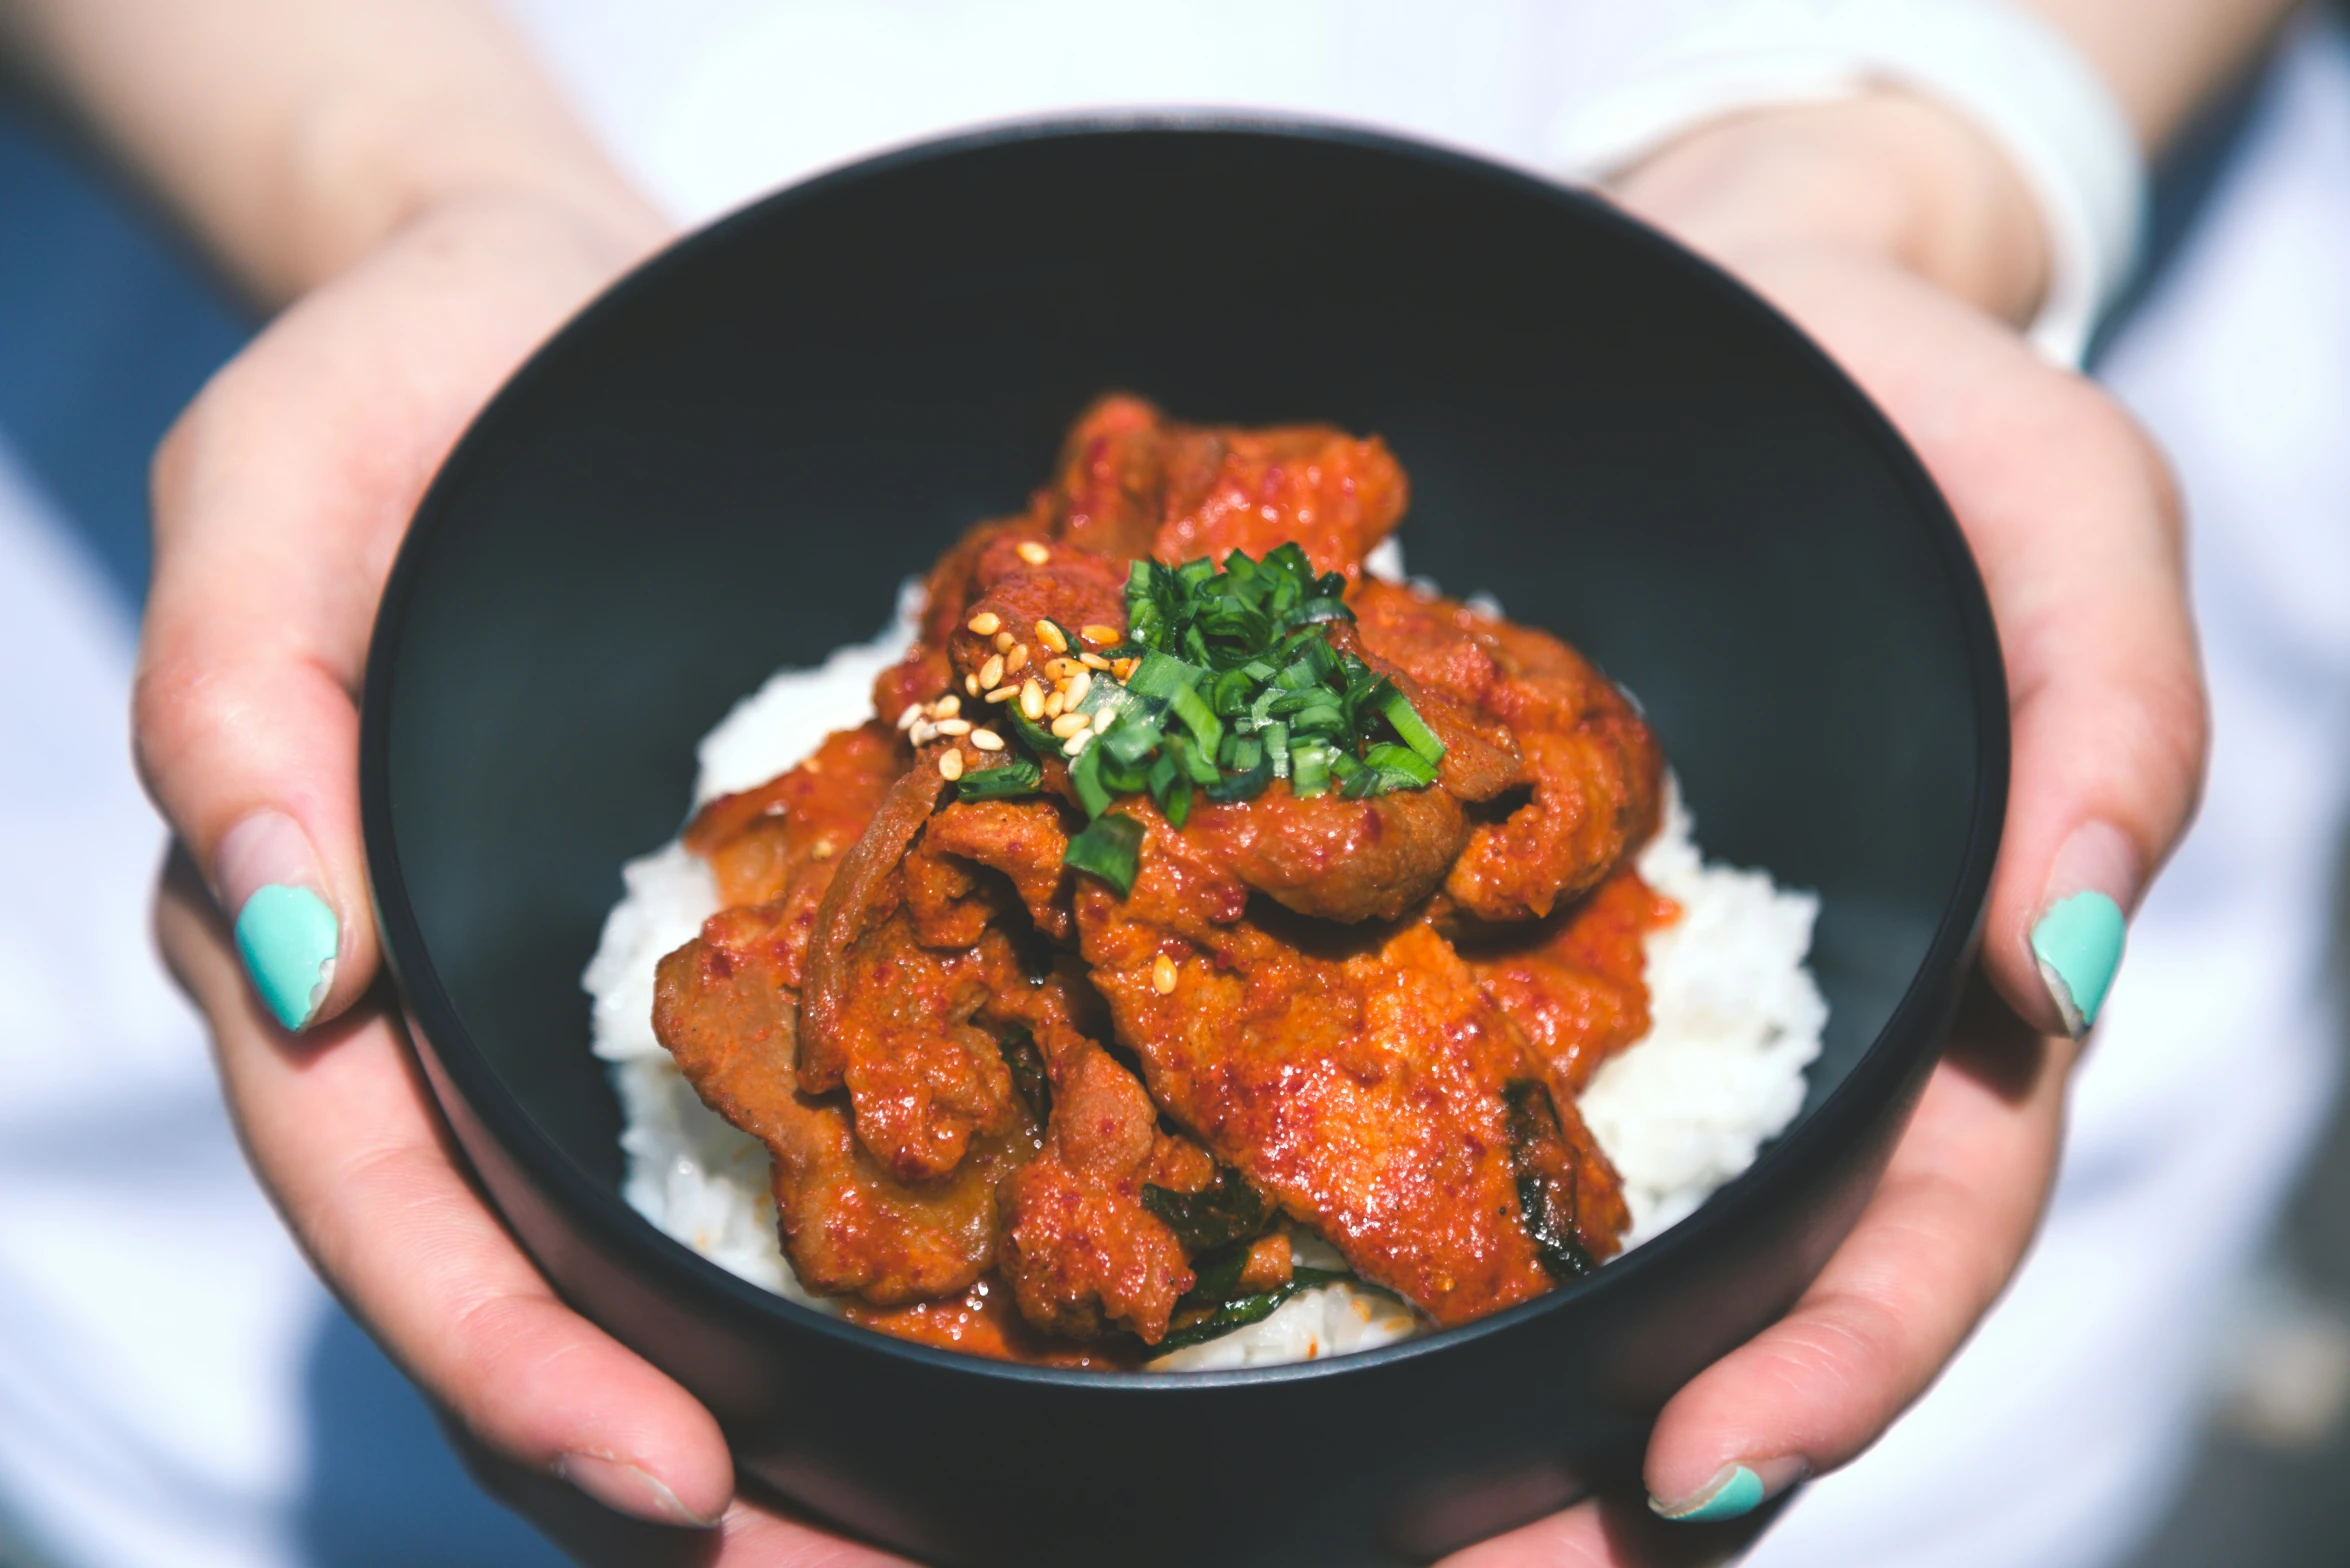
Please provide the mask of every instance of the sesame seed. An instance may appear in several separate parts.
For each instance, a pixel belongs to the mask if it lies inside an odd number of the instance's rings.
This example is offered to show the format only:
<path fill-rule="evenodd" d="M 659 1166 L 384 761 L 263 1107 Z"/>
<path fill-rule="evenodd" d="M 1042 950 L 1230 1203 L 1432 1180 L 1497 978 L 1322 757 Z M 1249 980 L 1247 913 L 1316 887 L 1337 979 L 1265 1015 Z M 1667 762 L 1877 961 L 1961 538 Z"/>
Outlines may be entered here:
<path fill-rule="evenodd" d="M 1074 759 L 1082 753 L 1092 738 L 1092 731 L 1087 730 L 1074 733 L 1064 741 L 1062 747 L 1065 756 Z"/>
<path fill-rule="evenodd" d="M 960 698 L 951 693 L 936 700 L 931 709 L 931 716 L 939 719 L 954 717 L 960 710 Z"/>
<path fill-rule="evenodd" d="M 1178 984 L 1178 973 L 1176 965 L 1168 955 L 1162 953 L 1154 959 L 1152 977 L 1154 989 L 1162 995 L 1172 994 Z"/>
<path fill-rule="evenodd" d="M 1051 733 L 1057 738 L 1066 739 L 1091 726 L 1089 716 L 1073 712 L 1063 714 L 1055 718 L 1051 725 Z"/>
<path fill-rule="evenodd" d="M 1006 653 L 1006 673 L 1017 672 L 1027 664 L 1029 657 L 1029 650 L 1025 644 L 1015 644 Z"/>
<path fill-rule="evenodd" d="M 938 770 L 942 777 L 951 782 L 959 779 L 964 771 L 964 762 L 960 749 L 951 749 L 941 754 L 938 763 Z"/>
<path fill-rule="evenodd" d="M 1086 642 L 1103 647 L 1115 645 L 1122 640 L 1122 634 L 1113 628 L 1103 624 L 1093 623 L 1082 627 L 1079 635 Z"/>
<path fill-rule="evenodd" d="M 966 691 L 969 695 L 976 696 L 980 694 L 982 687 L 979 678 L 976 674 L 965 674 L 965 685 Z"/>
<path fill-rule="evenodd" d="M 1023 561 L 1032 566 L 1044 566 L 1051 560 L 1050 552 L 1045 546 L 1034 541 L 1024 541 L 1017 546 L 1017 553 Z"/>
<path fill-rule="evenodd" d="M 1066 654 L 1068 650 L 1068 641 L 1058 626 L 1049 620 L 1039 620 L 1035 626 L 1035 633 L 1039 641 L 1043 643 L 1056 654 Z"/>
<path fill-rule="evenodd" d="M 822 861 L 830 859 L 836 852 L 834 841 L 827 837 L 818 839 L 811 847 L 810 853 L 813 860 Z"/>
<path fill-rule="evenodd" d="M 1116 660 L 1112 664 L 1112 672 L 1116 678 L 1122 682 L 1129 681 L 1139 664 L 1139 660 L 1130 657 Z"/>
<path fill-rule="evenodd" d="M 1032 722 L 1041 720 L 1044 716 L 1044 691 L 1032 677 L 1023 683 L 1020 692 L 1020 705 L 1022 713 Z"/>
<path fill-rule="evenodd" d="M 1066 698 L 1061 690 L 1057 689 L 1044 696 L 1044 717 L 1058 718 L 1066 708 Z"/>
<path fill-rule="evenodd" d="M 1082 703 L 1090 691 L 1092 679 L 1091 671 L 1081 668 L 1070 681 L 1066 689 L 1066 701 L 1069 706 L 1074 707 Z"/>
<path fill-rule="evenodd" d="M 1112 662 L 1100 654 L 1088 651 L 1079 655 L 1080 662 L 1087 669 L 1108 672 L 1112 670 Z"/>
<path fill-rule="evenodd" d="M 898 717 L 897 726 L 901 731 L 910 729 L 922 716 L 922 704 L 915 703 L 907 706 Z"/>
<path fill-rule="evenodd" d="M 1007 683 L 998 686 L 986 693 L 983 700 L 989 704 L 1000 704 L 1014 700 L 1020 695 L 1020 687 Z"/>
<path fill-rule="evenodd" d="M 1056 658 L 1046 662 L 1043 668 L 1047 677 L 1057 684 L 1066 684 L 1082 666 L 1078 661 L 1066 658 Z"/>
<path fill-rule="evenodd" d="M 913 744 L 919 747 L 927 744 L 936 738 L 938 731 L 934 724 L 926 720 L 915 723 L 909 734 Z"/>
<path fill-rule="evenodd" d="M 1006 742 L 992 729 L 980 728 L 972 731 L 969 738 L 973 745 L 982 751 L 995 752 L 1003 750 Z"/>
<path fill-rule="evenodd" d="M 957 717 L 939 720 L 936 727 L 939 734 L 950 736 L 960 736 L 969 734 L 972 728 L 970 721 Z"/>
<path fill-rule="evenodd" d="M 1000 654 L 990 656 L 977 673 L 976 679 L 978 686 L 991 691 L 1001 684 L 1004 671 L 1004 661 Z"/>
<path fill-rule="evenodd" d="M 984 637 L 992 637 L 998 633 L 1002 624 L 1000 617 L 992 611 L 983 611 L 971 617 L 967 624 L 968 628 L 972 633 Z"/>

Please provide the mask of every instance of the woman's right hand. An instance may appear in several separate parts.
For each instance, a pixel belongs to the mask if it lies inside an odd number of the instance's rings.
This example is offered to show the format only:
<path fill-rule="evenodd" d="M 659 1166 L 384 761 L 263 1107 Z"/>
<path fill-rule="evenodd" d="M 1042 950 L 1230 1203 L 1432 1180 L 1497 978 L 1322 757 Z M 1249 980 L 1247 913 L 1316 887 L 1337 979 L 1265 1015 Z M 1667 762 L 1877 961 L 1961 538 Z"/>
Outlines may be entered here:
<path fill-rule="evenodd" d="M 385 1349 L 501 1472 L 561 1477 L 604 1504 L 648 1520 L 705 1527 L 729 1514 L 731 1457 L 713 1418 L 682 1388 L 558 1301 L 463 1172 L 379 976 L 359 829 L 356 696 L 383 581 L 422 490 L 467 420 L 529 351 L 618 272 L 666 237 L 666 224 L 633 199 L 593 208 L 513 195 L 477 195 L 428 211 L 282 313 L 189 407 L 161 449 L 155 471 L 156 559 L 136 696 L 136 743 L 143 774 L 181 841 L 158 904 L 162 948 L 211 1024 L 229 1105 L 254 1168 L 322 1277 Z M 726 1528 L 762 1561 L 879 1559 L 775 1519 L 738 1512 Z M 540 1491 L 531 1506 L 544 1519 L 563 1513 Z"/>

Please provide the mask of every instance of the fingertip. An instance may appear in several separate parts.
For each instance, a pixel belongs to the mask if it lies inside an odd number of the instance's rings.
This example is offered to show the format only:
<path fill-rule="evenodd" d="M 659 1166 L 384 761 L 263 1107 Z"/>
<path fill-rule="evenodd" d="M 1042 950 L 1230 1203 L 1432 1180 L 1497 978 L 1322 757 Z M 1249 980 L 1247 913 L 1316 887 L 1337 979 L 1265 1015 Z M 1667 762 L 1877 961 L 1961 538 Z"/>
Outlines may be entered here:
<path fill-rule="evenodd" d="M 598 1453 L 568 1452 L 559 1457 L 553 1468 L 554 1475 L 609 1509 L 649 1522 L 699 1530 L 715 1529 L 723 1519 L 732 1494 L 718 1499 L 713 1506 L 695 1506 L 681 1497 L 675 1488 L 645 1467 L 629 1460 Z"/>
<path fill-rule="evenodd" d="M 1721 1522 L 1744 1518 L 1812 1475 L 1811 1461 L 1800 1455 L 1773 1455 L 1724 1464 L 1697 1489 L 1663 1497 L 1652 1492 L 1647 1502 L 1652 1513 L 1669 1522 L 1694 1524 Z"/>
<path fill-rule="evenodd" d="M 149 790 L 190 855 L 228 926 L 251 992 L 281 1029 L 302 1032 L 342 1013 L 373 985 L 378 963 L 350 759 L 357 745 L 357 715 L 349 694 L 326 668 L 279 648 L 205 654 L 164 610 L 152 605 L 133 711 L 138 763 Z"/>
<path fill-rule="evenodd" d="M 2004 935 L 1986 955 L 1986 966 L 2010 1006 L 2037 1029 L 2081 1039 L 2095 1025 L 2124 956 L 2129 918 L 2143 892 L 2145 859 L 2132 836 L 2111 823 L 2091 819 L 2064 833 L 2035 889 L 2019 874 L 2023 887 L 1995 891 L 1995 927 Z"/>
<path fill-rule="evenodd" d="M 272 806 L 246 812 L 222 837 L 214 855 L 213 884 L 222 910 L 231 920 L 235 946 L 250 985 L 275 1020 L 289 1032 L 305 1031 L 339 1013 L 372 982 L 375 954 L 364 902 L 340 895 L 322 865 L 311 835 L 291 815 Z"/>

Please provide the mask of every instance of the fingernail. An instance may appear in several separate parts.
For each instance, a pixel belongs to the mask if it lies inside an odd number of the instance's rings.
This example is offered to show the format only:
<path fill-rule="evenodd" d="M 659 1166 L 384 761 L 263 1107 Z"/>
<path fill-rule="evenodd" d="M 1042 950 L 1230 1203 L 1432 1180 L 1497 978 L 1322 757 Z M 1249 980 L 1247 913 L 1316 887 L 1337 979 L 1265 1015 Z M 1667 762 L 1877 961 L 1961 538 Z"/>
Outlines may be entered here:
<path fill-rule="evenodd" d="M 1800 1458 L 1788 1457 L 1725 1465 L 1703 1487 L 1681 1499 L 1669 1502 L 1650 1497 L 1650 1508 L 1660 1516 L 1676 1522 L 1714 1522 L 1741 1518 L 1810 1474 L 1808 1464 Z"/>
<path fill-rule="evenodd" d="M 555 1474 L 606 1507 L 632 1517 L 656 1523 L 699 1529 L 710 1529 L 720 1521 L 715 1517 L 699 1515 L 687 1508 L 665 1484 L 645 1470 L 633 1464 L 596 1455 L 573 1452 L 562 1455 L 554 1465 Z"/>
<path fill-rule="evenodd" d="M 2040 975 L 2070 1034 L 2079 1039 L 2095 1023 L 2122 957 L 2126 932 L 2125 901 L 2133 900 L 2138 883 L 2135 849 L 2121 832 L 2104 824 L 2091 824 L 2075 832 L 2061 848 L 2052 867 L 2044 911 L 2032 927 L 2029 941 Z"/>
<path fill-rule="evenodd" d="M 292 819 L 277 811 L 261 811 L 240 820 L 223 839 L 215 859 L 215 884 L 224 907 L 236 910 L 234 932 L 237 949 L 259 997 L 284 1027 L 297 1031 L 311 1021 L 332 986 L 339 946 L 339 921 L 320 890 L 324 883 L 306 835 Z"/>

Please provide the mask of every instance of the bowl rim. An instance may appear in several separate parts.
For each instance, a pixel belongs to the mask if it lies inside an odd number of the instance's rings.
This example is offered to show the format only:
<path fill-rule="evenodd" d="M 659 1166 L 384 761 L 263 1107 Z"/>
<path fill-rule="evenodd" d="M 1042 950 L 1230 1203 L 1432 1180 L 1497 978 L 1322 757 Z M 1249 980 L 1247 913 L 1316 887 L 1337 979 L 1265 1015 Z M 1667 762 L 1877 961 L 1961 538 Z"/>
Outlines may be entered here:
<path fill-rule="evenodd" d="M 485 1132 L 560 1211 L 626 1268 L 671 1276 L 696 1297 L 760 1328 L 831 1337 L 842 1346 L 983 1380 L 1095 1390 L 1177 1392 L 1299 1382 L 1399 1366 L 1626 1290 L 1734 1229 L 1763 1200 L 1773 1175 L 1900 1088 L 1936 1049 L 1960 968 L 1972 959 L 2003 827 L 2009 778 L 2010 730 L 2003 656 L 1980 572 L 1946 500 L 1887 417 L 1799 326 L 1730 273 L 1587 191 L 1489 156 L 1355 122 L 1266 112 L 1170 108 L 1023 117 L 889 147 L 780 188 L 680 237 L 617 279 L 547 337 L 473 416 L 419 500 L 387 580 L 370 639 L 362 701 L 359 769 L 363 841 L 383 960 L 396 981 L 416 1052 L 429 1051 Z M 390 731 L 399 653 L 426 556 L 493 425 L 547 376 L 552 351 L 743 230 L 841 187 L 907 168 L 1019 143 L 1173 134 L 1317 142 L 1407 159 L 1518 196 L 1570 207 L 1749 316 L 1817 370 L 1857 432 L 1874 448 L 1925 530 L 1958 623 L 1976 728 L 1977 766 L 1960 869 L 1922 960 L 1881 1027 L 1843 1078 L 1806 1117 L 1764 1145 L 1752 1163 L 1665 1231 L 1584 1278 L 1482 1319 L 1372 1349 L 1292 1363 L 1207 1371 L 1099 1371 L 1004 1362 L 902 1340 L 807 1307 L 736 1275 L 667 1235 L 585 1174 L 541 1128 L 477 1045 L 433 965 L 400 868 L 390 802 Z"/>

